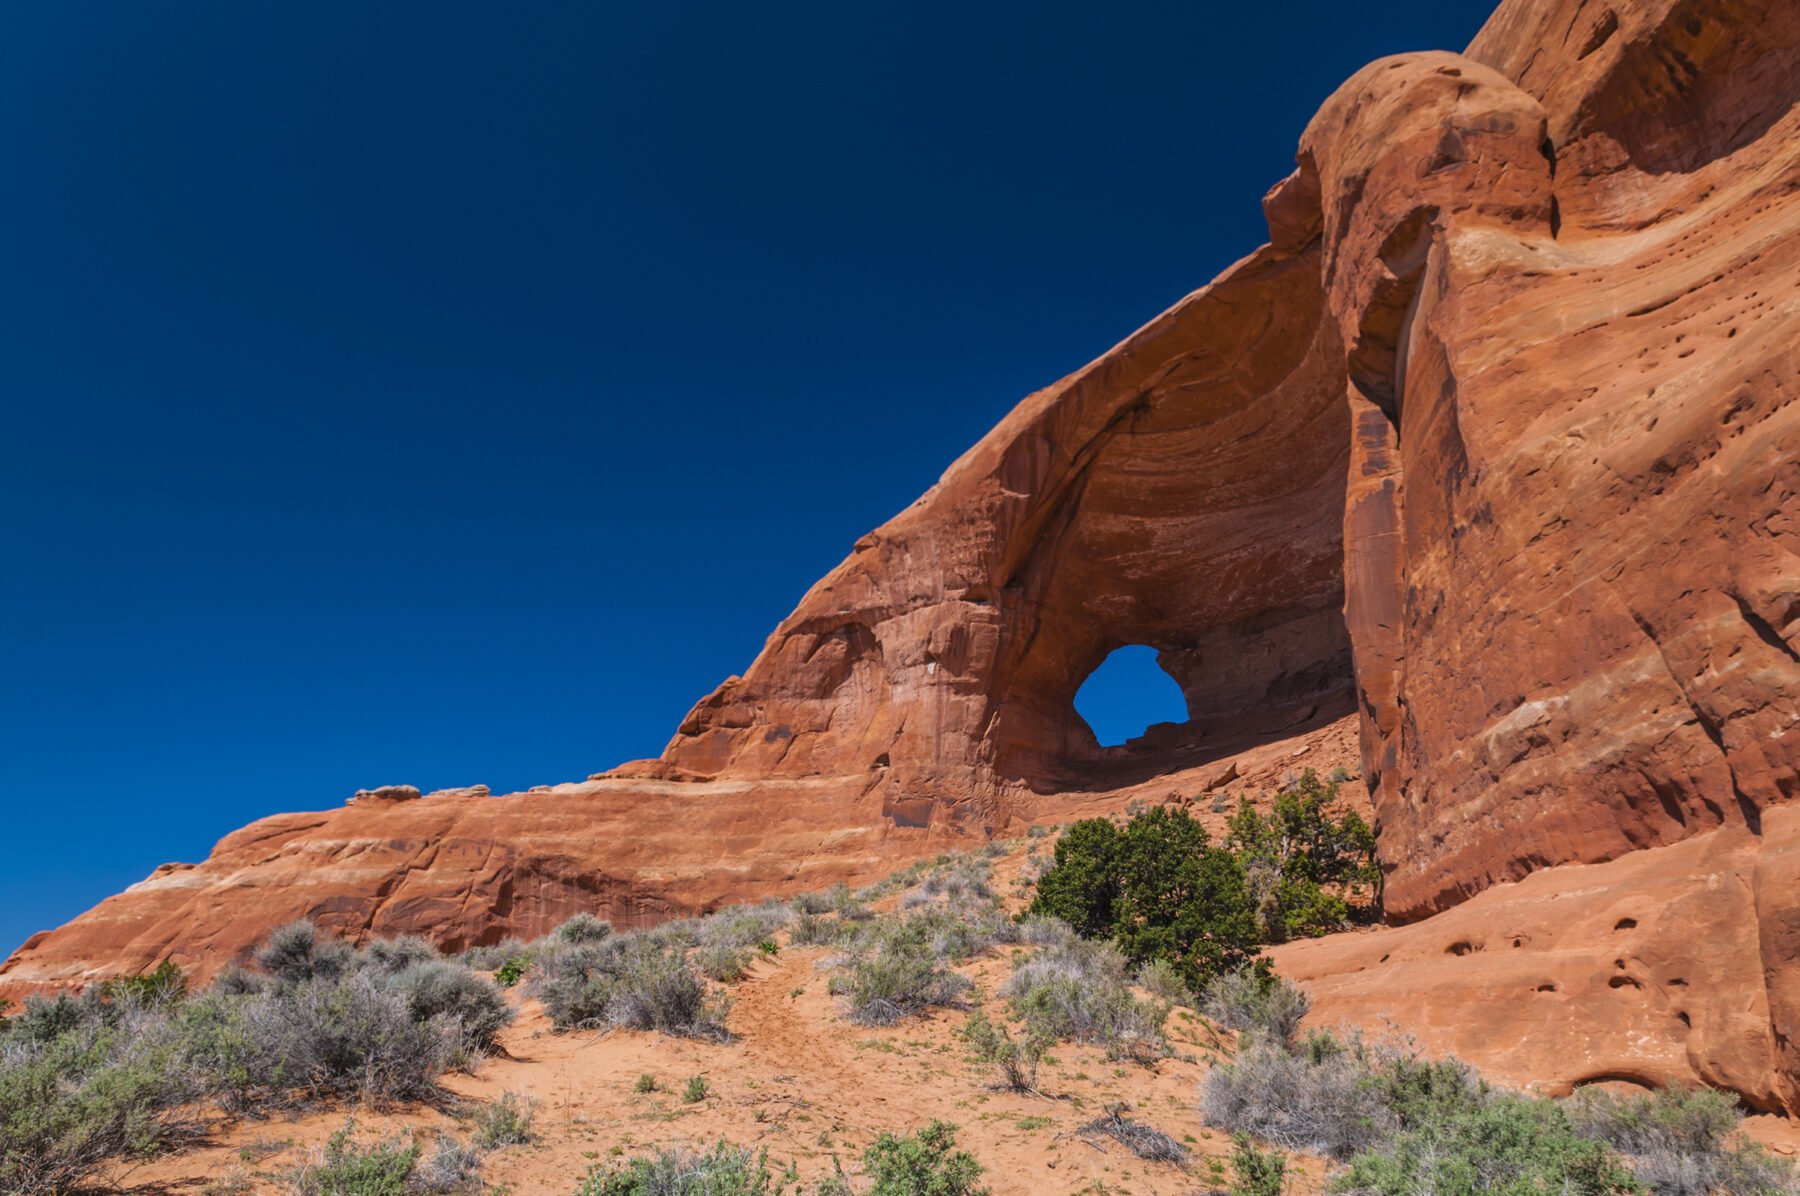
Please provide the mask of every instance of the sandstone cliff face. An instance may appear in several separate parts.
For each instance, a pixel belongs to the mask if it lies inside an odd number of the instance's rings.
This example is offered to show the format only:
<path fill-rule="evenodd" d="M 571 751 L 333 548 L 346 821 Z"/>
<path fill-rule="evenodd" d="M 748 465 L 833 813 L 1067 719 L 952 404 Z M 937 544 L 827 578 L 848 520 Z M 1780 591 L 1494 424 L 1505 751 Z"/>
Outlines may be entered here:
<path fill-rule="evenodd" d="M 271 820 L 225 841 L 206 866 L 161 874 L 18 953 L 0 972 L 10 985 L 62 983 L 180 953 L 206 959 L 241 949 L 276 920 L 311 912 L 354 932 L 427 930 L 451 945 L 534 930 L 583 903 L 630 920 L 877 870 L 897 856 L 1138 795 L 1196 789 L 1232 754 L 1354 717 L 1380 829 L 1388 914 L 1423 945 L 1453 921 L 1495 917 L 1566 954 L 1544 963 L 1526 946 L 1443 972 L 1410 1008 L 1441 1042 L 1492 1059 L 1445 1011 L 1513 992 L 1531 966 L 1557 976 L 1563 1009 L 1528 1026 L 1533 1078 L 1567 1082 L 1611 1073 L 1727 1081 L 1766 1107 L 1796 1107 L 1800 925 L 1785 803 L 1800 794 L 1800 152 L 1800 9 L 1785 0 L 1506 0 L 1465 54 L 1410 54 L 1371 64 L 1330 98 L 1301 138 L 1297 171 L 1265 198 L 1271 241 L 1073 376 L 1029 397 L 908 510 L 864 539 L 773 634 L 754 664 L 695 706 L 661 757 L 542 795 L 366 800 L 340 813 Z M 1102 748 L 1072 709 L 1076 688 L 1113 647 L 1151 644 L 1186 696 L 1190 720 L 1124 747 Z M 1572 950 L 1613 962 L 1607 902 L 1561 896 L 1586 876 L 1692 910 L 1693 919 L 1637 920 L 1633 942 L 1662 968 L 1631 991 L 1661 994 L 1660 1019 L 1595 1003 L 1632 995 L 1562 974 Z M 1398 966 L 1364 958 L 1361 938 L 1290 951 L 1330 1008 L 1369 1015 L 1368 985 Z M 253 918 L 193 918 L 252 894 Z M 1587 1055 L 1565 1049 L 1574 1033 L 1598 1035 Z M 1639 1053 L 1607 1047 L 1628 1025 Z"/>

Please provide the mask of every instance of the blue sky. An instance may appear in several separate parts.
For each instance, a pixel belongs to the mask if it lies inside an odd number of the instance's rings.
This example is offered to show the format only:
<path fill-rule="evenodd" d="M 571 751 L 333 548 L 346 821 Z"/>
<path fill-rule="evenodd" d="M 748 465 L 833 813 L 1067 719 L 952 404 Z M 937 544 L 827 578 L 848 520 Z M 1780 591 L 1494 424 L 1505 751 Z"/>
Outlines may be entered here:
<path fill-rule="evenodd" d="M 0 236 L 4 434 L 0 434 L 0 952 L 262 814 L 335 805 L 362 785 L 487 783 L 497 791 L 568 779 L 659 750 L 688 705 L 753 657 L 767 632 L 860 535 L 905 505 L 1022 395 L 1081 364 L 1262 240 L 1258 197 L 1288 170 L 1303 122 L 1344 76 L 1380 53 L 1465 45 L 1489 7 L 1460 0 L 1270 4 L 671 3 L 656 4 L 13 4 L 0 19 Z M 1143 723 L 1129 684 L 1104 699 L 1096 719 Z"/>

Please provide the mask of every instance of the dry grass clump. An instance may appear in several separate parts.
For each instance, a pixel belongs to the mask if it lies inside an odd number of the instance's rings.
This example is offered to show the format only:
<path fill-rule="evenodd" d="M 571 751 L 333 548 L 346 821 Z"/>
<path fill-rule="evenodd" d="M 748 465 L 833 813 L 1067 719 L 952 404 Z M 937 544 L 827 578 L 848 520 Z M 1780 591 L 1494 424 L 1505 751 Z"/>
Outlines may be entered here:
<path fill-rule="evenodd" d="M 358 951 L 302 922 L 272 932 L 255 957 L 256 969 L 231 968 L 206 992 L 190 995 L 178 970 L 166 963 L 145 976 L 97 986 L 79 997 L 31 1000 L 19 1016 L 0 1023 L 0 1192 L 30 1195 L 79 1189 L 106 1160 L 152 1154 L 194 1127 L 192 1122 L 209 1103 L 229 1112 L 254 1115 L 334 1100 L 353 1100 L 376 1107 L 436 1097 L 443 1072 L 474 1069 L 513 1016 L 498 987 L 414 937 L 378 942 Z"/>
<path fill-rule="evenodd" d="M 1149 1061 L 1166 1053 L 1167 1045 L 1162 1028 L 1170 1008 L 1166 1004 L 1140 1001 L 1131 990 L 1125 958 L 1111 944 L 1070 938 L 1063 943 L 1043 947 L 1023 962 L 1000 989 L 1020 1016 L 1055 1038 L 1101 1045 L 1111 1057 Z"/>
<path fill-rule="evenodd" d="M 603 1028 L 653 1030 L 677 1036 L 724 1039 L 729 999 L 708 992 L 705 982 L 689 964 L 684 939 L 652 933 L 619 934 L 599 942 L 555 947 L 542 954 L 528 979 L 528 991 L 540 999 L 556 1030 Z"/>
<path fill-rule="evenodd" d="M 1310 1007 L 1310 1000 L 1303 991 L 1263 970 L 1251 966 L 1216 977 L 1207 987 L 1199 1003 L 1200 1011 L 1217 1024 L 1240 1033 L 1265 1038 L 1278 1043 L 1286 1043 L 1293 1039 Z"/>

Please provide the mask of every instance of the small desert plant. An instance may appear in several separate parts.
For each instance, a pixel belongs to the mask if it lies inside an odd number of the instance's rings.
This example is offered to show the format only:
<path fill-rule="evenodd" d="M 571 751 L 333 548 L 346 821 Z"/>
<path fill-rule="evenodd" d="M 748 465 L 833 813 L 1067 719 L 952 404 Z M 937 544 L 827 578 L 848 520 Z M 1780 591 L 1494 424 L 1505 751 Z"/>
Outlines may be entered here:
<path fill-rule="evenodd" d="M 1062 947 L 1046 947 L 1024 961 L 1000 989 L 1027 1022 L 1052 1037 L 1102 1045 L 1110 1056 L 1145 1060 L 1160 1056 L 1167 1047 L 1161 1028 L 1169 1009 L 1137 1000 L 1126 981 L 1126 960 L 1109 944 L 1075 940 Z"/>
<path fill-rule="evenodd" d="M 955 1125 L 934 1120 L 913 1135 L 902 1136 L 883 1132 L 864 1155 L 865 1170 L 873 1183 L 868 1196 L 986 1196 L 988 1190 L 976 1184 L 984 1168 L 967 1152 L 955 1150 Z"/>
<path fill-rule="evenodd" d="M 431 944 L 415 936 L 401 936 L 396 938 L 371 942 L 361 952 L 358 962 L 361 966 L 370 967 L 389 973 L 397 973 L 416 965 L 437 962 L 442 958 Z"/>
<path fill-rule="evenodd" d="M 1036 1090 L 1036 1078 L 1041 1060 L 1053 1041 L 1050 1035 L 1039 1027 L 1027 1026 L 1018 1038 L 979 1011 L 973 1014 L 960 1032 L 976 1058 L 997 1068 L 1004 1088 L 1014 1091 L 1028 1092 Z"/>
<path fill-rule="evenodd" d="M 706 1099 L 710 1092 L 709 1084 L 703 1076 L 697 1075 L 689 1078 L 684 1087 L 683 1094 L 684 1101 L 688 1103 L 697 1103 Z"/>
<path fill-rule="evenodd" d="M 513 961 L 519 961 L 522 971 L 528 968 L 535 951 L 535 945 L 529 945 L 514 937 L 508 937 L 497 943 L 474 947 L 463 952 L 459 961 L 475 970 L 492 972 Z"/>
<path fill-rule="evenodd" d="M 514 956 L 509 958 L 493 971 L 495 982 L 506 988 L 515 987 L 524 975 L 529 965 L 527 960 L 522 956 Z"/>
<path fill-rule="evenodd" d="M 1305 993 L 1272 973 L 1265 967 L 1251 966 L 1219 976 L 1208 985 L 1200 1004 L 1201 1011 L 1219 1025 L 1238 1032 L 1285 1043 L 1293 1038 L 1311 1004 Z"/>
<path fill-rule="evenodd" d="M 831 891 L 815 891 L 798 894 L 792 900 L 791 904 L 797 915 L 820 915 L 831 911 L 837 898 L 836 890 Z"/>
<path fill-rule="evenodd" d="M 179 1002 L 187 993 L 187 981 L 179 967 L 168 959 L 152 970 L 137 976 L 106 981 L 99 988 L 100 998 L 113 1003 L 136 1008 L 154 1008 Z"/>
<path fill-rule="evenodd" d="M 557 942 L 574 945 L 596 943 L 611 935 L 613 926 L 591 914 L 583 912 L 574 915 L 555 929 L 550 936 Z"/>
<path fill-rule="evenodd" d="M 737 948 L 753 947 L 790 923 L 794 913 L 787 905 L 766 903 L 758 906 L 734 907 L 720 911 L 701 921 L 697 936 L 698 942 L 702 947 L 724 943 Z"/>
<path fill-rule="evenodd" d="M 1020 940 L 1024 943 L 1035 946 L 1047 946 L 1068 947 L 1078 937 L 1069 925 L 1057 917 L 1039 914 L 1028 914 L 1019 921 Z"/>
<path fill-rule="evenodd" d="M 926 945 L 913 936 L 895 937 L 883 943 L 872 956 L 852 962 L 842 975 L 833 977 L 830 990 L 848 999 L 850 1020 L 867 1025 L 889 1025 L 933 1007 L 955 1004 L 973 985 L 965 978 L 938 966 Z"/>
<path fill-rule="evenodd" d="M 421 1150 L 417 1143 L 395 1136 L 365 1145 L 357 1141 L 354 1121 L 347 1121 L 308 1162 L 290 1171 L 286 1178 L 288 1190 L 295 1196 L 406 1196 L 408 1183 L 419 1161 Z"/>
<path fill-rule="evenodd" d="M 254 960 L 262 970 L 284 982 L 295 983 L 317 979 L 335 979 L 353 967 L 354 953 L 348 944 L 336 939 L 322 939 L 311 922 L 300 921 L 284 925 L 271 933 L 257 952 Z"/>
<path fill-rule="evenodd" d="M 658 1087 L 658 1081 L 653 1073 L 641 1073 L 634 1084 L 634 1091 L 640 1094 L 647 1094 L 655 1092 Z"/>
<path fill-rule="evenodd" d="M 1171 1006 L 1180 1005 L 1190 1006 L 1194 1004 L 1194 996 L 1177 969 L 1165 959 L 1154 959 L 1139 969 L 1136 980 L 1139 986 L 1145 989 L 1155 999 Z"/>
<path fill-rule="evenodd" d="M 485 1190 L 480 1180 L 481 1152 L 473 1147 L 461 1144 L 446 1135 L 439 1134 L 435 1140 L 432 1152 L 417 1166 L 409 1186 L 431 1196 L 452 1196 L 457 1193 L 472 1196 Z"/>
<path fill-rule="evenodd" d="M 749 955 L 745 949 L 727 942 L 715 942 L 701 946 L 697 952 L 697 965 L 701 973 L 710 979 L 724 983 L 732 983 L 743 979 Z"/>
<path fill-rule="evenodd" d="M 1286 1162 L 1279 1153 L 1260 1151 L 1244 1133 L 1233 1134 L 1233 1150 L 1231 1161 L 1233 1176 L 1230 1196 L 1279 1196 L 1283 1190 Z"/>
<path fill-rule="evenodd" d="M 662 1150 L 654 1154 L 635 1156 L 613 1170 L 597 1165 L 588 1174 L 576 1196 L 777 1196 L 776 1177 L 768 1168 L 766 1151 L 753 1155 L 746 1149 L 720 1141 L 703 1154 L 680 1148 Z"/>
<path fill-rule="evenodd" d="M 533 1125 L 537 1104 L 536 1100 L 524 1093 L 508 1091 L 493 1101 L 480 1107 L 474 1115 L 473 1142 L 484 1151 L 491 1151 L 507 1146 L 527 1143 L 533 1138 Z"/>
<path fill-rule="evenodd" d="M 794 947 L 826 944 L 834 940 L 837 930 L 836 924 L 816 914 L 802 912 L 796 918 L 790 930 L 790 942 Z"/>
<path fill-rule="evenodd" d="M 1398 1128 L 1398 1119 L 1369 1081 L 1369 1070 L 1353 1051 L 1322 1035 L 1310 1050 L 1291 1055 L 1282 1043 L 1258 1040 L 1247 1045 L 1232 1061 L 1212 1067 L 1201 1086 L 1201 1111 L 1204 1122 L 1235 1132 L 1243 1132 L 1292 1150 L 1307 1150 L 1342 1160 L 1389 1138 Z"/>

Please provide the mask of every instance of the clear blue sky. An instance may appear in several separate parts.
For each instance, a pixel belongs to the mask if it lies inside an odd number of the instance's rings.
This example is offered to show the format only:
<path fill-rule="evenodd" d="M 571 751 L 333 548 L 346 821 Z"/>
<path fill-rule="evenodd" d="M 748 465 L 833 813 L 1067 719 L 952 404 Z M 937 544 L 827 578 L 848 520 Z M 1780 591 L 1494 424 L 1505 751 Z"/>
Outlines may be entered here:
<path fill-rule="evenodd" d="M 747 662 L 809 583 L 921 490 L 1022 395 L 1079 365 L 1263 239 L 1257 198 L 1290 168 L 1295 139 L 1319 101 L 1368 58 L 1407 49 L 1462 47 L 1487 13 L 1487 0 L 1221 5 L 1198 3 L 383 4 L 41 3 L 7 5 L 0 42 L 0 369 L 0 553 L 0 951 L 260 815 L 336 805 L 360 785 L 489 783 L 496 791 L 570 779 L 660 749 L 689 704 Z"/>

